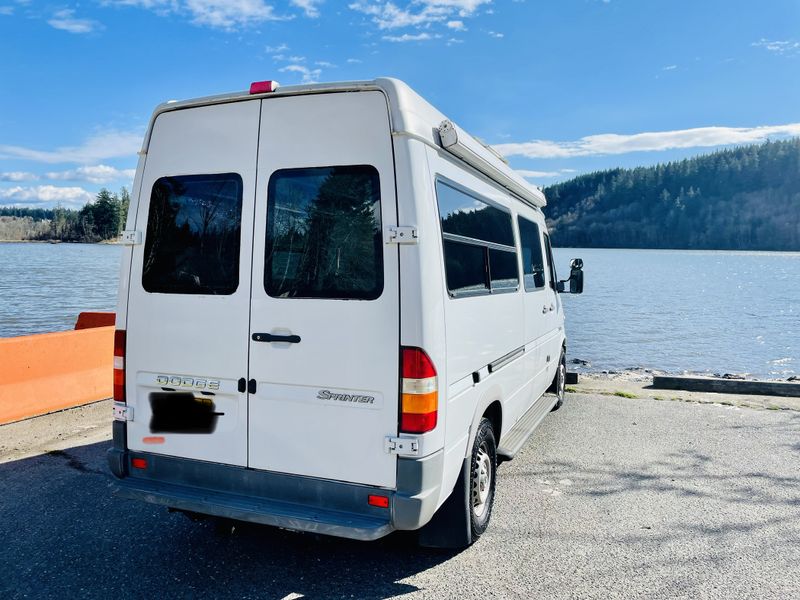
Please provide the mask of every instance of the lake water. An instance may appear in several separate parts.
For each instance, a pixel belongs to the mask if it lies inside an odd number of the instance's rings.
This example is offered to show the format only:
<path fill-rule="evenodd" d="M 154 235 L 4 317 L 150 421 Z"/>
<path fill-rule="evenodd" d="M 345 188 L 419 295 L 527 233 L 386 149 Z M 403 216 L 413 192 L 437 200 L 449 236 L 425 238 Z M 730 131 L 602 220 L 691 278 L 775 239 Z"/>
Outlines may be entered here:
<path fill-rule="evenodd" d="M 566 277 L 570 257 L 584 258 L 585 290 L 581 296 L 562 295 L 566 312 L 570 357 L 590 361 L 589 371 L 618 370 L 634 367 L 652 368 L 671 372 L 746 373 L 762 377 L 783 378 L 800 372 L 800 253 L 732 252 L 593 249 L 556 249 L 556 262 L 561 278 Z M 58 244 L 0 244 L 0 337 L 70 329 L 81 310 L 115 310 L 121 247 L 110 245 Z"/>
<path fill-rule="evenodd" d="M 567 277 L 569 258 L 584 258 L 585 286 L 583 295 L 562 295 L 567 319 L 568 350 L 570 357 L 589 360 L 592 370 L 620 370 L 631 367 L 654 368 L 670 372 L 747 373 L 761 377 L 784 378 L 800 372 L 800 253 L 591 249 L 556 249 L 556 262 L 561 278 Z"/>

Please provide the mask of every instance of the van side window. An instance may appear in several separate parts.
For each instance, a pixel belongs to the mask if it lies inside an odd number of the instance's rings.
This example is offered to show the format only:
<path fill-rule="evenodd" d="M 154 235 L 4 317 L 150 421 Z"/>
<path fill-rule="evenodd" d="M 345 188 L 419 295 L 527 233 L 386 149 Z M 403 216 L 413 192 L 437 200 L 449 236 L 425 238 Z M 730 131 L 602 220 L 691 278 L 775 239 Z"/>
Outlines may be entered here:
<path fill-rule="evenodd" d="M 505 291 L 515 291 L 519 286 L 519 275 L 511 214 L 437 179 L 436 190 L 442 229 L 446 276 L 448 289 L 452 296 L 472 295 Z"/>
<path fill-rule="evenodd" d="M 383 249 L 381 227 L 379 172 L 370 165 L 288 169 L 280 170 L 272 174 L 268 186 L 267 223 L 264 286 L 270 296 L 278 298 L 310 298 L 371 300 L 379 297 L 383 289 Z"/>
<path fill-rule="evenodd" d="M 545 287 L 545 268 L 542 250 L 540 231 L 538 225 L 534 222 L 520 216 L 518 219 L 522 252 L 524 285 L 526 291 L 534 291 Z"/>
<path fill-rule="evenodd" d="M 550 276 L 550 287 L 554 290 L 556 290 L 556 286 L 557 276 L 554 263 L 550 238 L 548 234 L 544 234 L 545 247 L 546 251 L 549 270 Z"/>
<path fill-rule="evenodd" d="M 153 293 L 229 295 L 235 293 L 239 283 L 239 263 L 243 182 L 240 175 L 233 173 L 222 174 L 164 177 L 157 180 L 152 189 L 144 249 L 142 284 L 145 291 Z"/>

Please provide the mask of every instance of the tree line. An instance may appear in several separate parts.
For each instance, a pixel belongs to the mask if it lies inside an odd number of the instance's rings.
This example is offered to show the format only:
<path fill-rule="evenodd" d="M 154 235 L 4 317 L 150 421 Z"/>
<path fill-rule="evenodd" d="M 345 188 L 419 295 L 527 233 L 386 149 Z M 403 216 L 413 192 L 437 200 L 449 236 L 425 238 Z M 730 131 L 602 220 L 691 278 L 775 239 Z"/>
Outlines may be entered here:
<path fill-rule="evenodd" d="M 564 247 L 601 247 L 800 251 L 800 138 L 729 149 L 679 161 L 631 169 L 613 169 L 586 174 L 544 189 L 548 202 L 545 211 L 554 244 Z"/>
<path fill-rule="evenodd" d="M 78 242 L 98 242 L 116 239 L 124 228 L 131 196 L 124 186 L 119 193 L 112 193 L 104 188 L 97 195 L 96 199 L 79 209 L 58 207 L 50 209 L 38 208 L 0 207 L 0 240 L 28 240 Z"/>

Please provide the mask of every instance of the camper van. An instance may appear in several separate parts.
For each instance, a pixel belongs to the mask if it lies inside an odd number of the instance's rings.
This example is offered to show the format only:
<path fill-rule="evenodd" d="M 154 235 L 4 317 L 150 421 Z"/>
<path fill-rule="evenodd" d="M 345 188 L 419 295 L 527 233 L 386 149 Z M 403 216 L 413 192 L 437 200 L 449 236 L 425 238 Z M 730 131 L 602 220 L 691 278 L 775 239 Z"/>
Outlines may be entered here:
<path fill-rule="evenodd" d="M 492 512 L 498 461 L 512 459 L 542 419 L 564 401 L 566 337 L 560 292 L 580 293 L 584 282 L 580 261 L 573 261 L 570 278 L 558 282 L 543 212 L 544 195 L 514 172 L 499 155 L 460 128 L 399 80 L 379 79 L 372 81 L 280 87 L 271 81 L 253 83 L 249 91 L 159 105 L 152 116 L 140 154 L 125 232 L 115 339 L 113 446 L 108 454 L 115 493 L 189 514 L 254 522 L 301 531 L 372 541 L 396 530 L 417 530 L 423 546 L 464 547 L 485 532 Z"/>

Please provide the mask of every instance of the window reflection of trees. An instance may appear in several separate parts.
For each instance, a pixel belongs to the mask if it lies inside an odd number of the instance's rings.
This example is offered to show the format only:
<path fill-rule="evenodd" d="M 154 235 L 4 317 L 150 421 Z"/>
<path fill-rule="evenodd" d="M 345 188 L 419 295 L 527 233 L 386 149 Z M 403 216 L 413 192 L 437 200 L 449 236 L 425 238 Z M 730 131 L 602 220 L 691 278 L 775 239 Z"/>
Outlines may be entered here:
<path fill-rule="evenodd" d="M 171 293 L 231 294 L 238 287 L 239 255 L 241 226 L 242 182 L 240 176 L 233 174 L 226 175 L 169 177 L 160 179 L 154 184 L 148 221 L 143 270 L 143 281 L 147 290 Z"/>
<path fill-rule="evenodd" d="M 383 285 L 383 272 L 379 180 L 377 170 L 368 166 L 297 169 L 278 171 L 271 178 L 269 188 L 265 288 L 270 295 L 277 297 L 353 298 L 371 299 L 379 295 Z"/>

